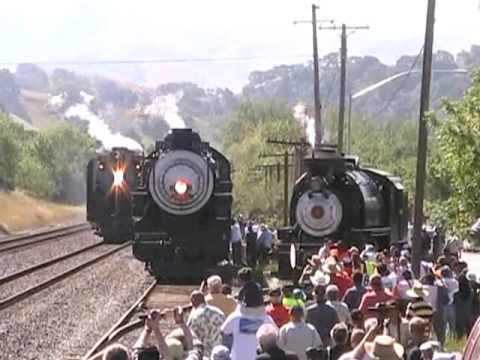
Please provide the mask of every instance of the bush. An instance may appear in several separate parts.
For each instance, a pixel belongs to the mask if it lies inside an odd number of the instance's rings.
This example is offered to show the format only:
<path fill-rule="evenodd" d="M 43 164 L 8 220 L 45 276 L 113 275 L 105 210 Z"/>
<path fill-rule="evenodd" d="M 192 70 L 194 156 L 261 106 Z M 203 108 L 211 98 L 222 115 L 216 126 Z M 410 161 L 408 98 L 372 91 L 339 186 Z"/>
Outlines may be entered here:
<path fill-rule="evenodd" d="M 17 175 L 17 165 L 19 158 L 20 149 L 16 141 L 15 142 L 17 132 L 21 131 L 20 127 L 8 119 L 6 115 L 0 113 L 0 186 L 0 190 L 13 190 L 15 187 Z"/>
<path fill-rule="evenodd" d="M 17 125 L 5 116 L 0 116 L 0 170 L 0 187 L 11 190 L 17 187 L 43 198 L 73 203 L 81 203 L 85 198 L 85 172 L 87 161 L 95 155 L 95 141 L 85 132 L 67 124 L 48 129 L 44 132 L 38 132 L 25 131 L 22 126 Z"/>

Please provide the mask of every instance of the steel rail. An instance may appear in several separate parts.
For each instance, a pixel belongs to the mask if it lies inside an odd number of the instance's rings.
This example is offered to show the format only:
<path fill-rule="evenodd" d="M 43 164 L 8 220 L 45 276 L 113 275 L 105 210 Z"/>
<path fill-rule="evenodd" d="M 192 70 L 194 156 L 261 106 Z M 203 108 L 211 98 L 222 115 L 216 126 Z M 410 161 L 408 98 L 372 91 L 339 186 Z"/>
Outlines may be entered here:
<path fill-rule="evenodd" d="M 85 223 L 70 227 L 59 229 L 42 233 L 26 235 L 18 238 L 5 240 L 2 242 L 0 242 L 0 246 L 10 244 L 10 246 L 2 247 L 0 249 L 0 253 L 1 253 L 41 243 L 52 240 L 82 232 L 86 231 L 90 229 L 89 225 Z"/>
<path fill-rule="evenodd" d="M 130 245 L 130 243 L 126 243 L 117 247 L 83 263 L 63 272 L 48 279 L 36 285 L 26 289 L 16 294 L 4 299 L 0 300 L 0 311 L 27 298 L 59 282 L 65 279 L 90 266 L 95 264 L 104 259 L 125 248 Z"/>
<path fill-rule="evenodd" d="M 65 230 L 84 226 L 88 223 L 82 222 L 84 223 L 80 223 L 59 227 L 57 227 L 52 229 L 36 231 L 34 230 L 27 232 L 21 233 L 17 235 L 7 236 L 0 240 L 0 245 L 6 244 L 27 239 L 38 236 L 48 235 Z"/>
<path fill-rule="evenodd" d="M 9 275 L 0 278 L 0 285 L 2 285 L 18 278 L 23 277 L 36 271 L 73 257 L 103 245 L 102 243 L 95 243 L 95 244 L 85 247 L 75 251 L 46 261 L 32 266 L 19 271 Z"/>
<path fill-rule="evenodd" d="M 158 283 L 157 281 L 154 281 L 143 293 L 136 301 L 120 318 L 95 344 L 83 357 L 82 360 L 86 360 L 90 358 L 94 355 L 103 347 L 110 337 L 111 334 L 115 333 L 117 329 L 121 328 L 135 313 L 140 306 L 141 306 L 154 290 Z"/>

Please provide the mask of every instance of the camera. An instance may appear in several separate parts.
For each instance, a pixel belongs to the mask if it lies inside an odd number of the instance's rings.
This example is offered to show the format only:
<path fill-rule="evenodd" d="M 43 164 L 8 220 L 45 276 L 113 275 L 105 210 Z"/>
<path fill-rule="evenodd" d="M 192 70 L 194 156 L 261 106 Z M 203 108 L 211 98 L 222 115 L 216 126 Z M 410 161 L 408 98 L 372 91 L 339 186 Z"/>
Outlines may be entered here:
<path fill-rule="evenodd" d="M 142 348 L 138 348 L 134 349 L 133 359 L 136 360 L 160 360 L 160 355 L 156 347 L 152 346 L 153 347 Z"/>
<path fill-rule="evenodd" d="M 376 313 L 377 317 L 377 324 L 382 326 L 387 327 L 389 323 L 389 313 L 388 315 L 389 310 L 395 309 L 395 306 L 393 306 L 383 302 L 380 302 L 382 303 L 378 303 L 376 306 L 370 307 L 369 306 L 369 310 Z"/>

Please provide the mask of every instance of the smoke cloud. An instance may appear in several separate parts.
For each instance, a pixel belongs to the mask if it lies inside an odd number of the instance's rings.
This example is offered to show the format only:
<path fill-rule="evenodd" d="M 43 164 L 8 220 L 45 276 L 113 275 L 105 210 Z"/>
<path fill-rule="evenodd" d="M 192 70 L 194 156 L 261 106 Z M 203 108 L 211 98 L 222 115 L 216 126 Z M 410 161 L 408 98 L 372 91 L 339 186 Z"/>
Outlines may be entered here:
<path fill-rule="evenodd" d="M 151 104 L 147 106 L 144 110 L 144 115 L 157 116 L 161 116 L 167 123 L 171 129 L 176 128 L 185 128 L 186 124 L 182 118 L 178 113 L 178 107 L 177 102 L 183 97 L 183 93 L 181 92 L 175 94 L 169 94 L 161 96 L 154 97 Z"/>
<path fill-rule="evenodd" d="M 91 111 L 90 105 L 94 97 L 82 91 L 80 94 L 83 99 L 83 103 L 79 103 L 69 107 L 65 113 L 65 118 L 70 118 L 77 117 L 88 122 L 88 130 L 90 135 L 100 141 L 106 150 L 110 150 L 114 147 L 123 147 L 137 151 L 143 151 L 143 147 L 136 141 L 119 133 L 113 133 L 106 122 L 100 117 Z"/>
<path fill-rule="evenodd" d="M 307 140 L 313 148 L 315 144 L 315 119 L 307 115 L 307 109 L 305 103 L 299 102 L 294 106 L 293 111 L 294 118 L 299 121 L 303 129 Z"/>

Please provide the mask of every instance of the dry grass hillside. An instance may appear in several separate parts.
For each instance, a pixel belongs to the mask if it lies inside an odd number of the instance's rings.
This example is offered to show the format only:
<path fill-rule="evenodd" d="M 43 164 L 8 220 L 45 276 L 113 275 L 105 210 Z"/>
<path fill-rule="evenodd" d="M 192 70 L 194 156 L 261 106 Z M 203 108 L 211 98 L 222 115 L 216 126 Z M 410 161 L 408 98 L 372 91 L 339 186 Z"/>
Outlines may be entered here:
<path fill-rule="evenodd" d="M 0 192 L 0 233 L 14 233 L 22 230 L 39 228 L 54 224 L 72 221 L 73 220 L 81 221 L 85 219 L 85 209 L 81 207 L 70 206 L 48 202 L 43 200 L 32 197 L 23 192 L 17 191 L 9 193 Z"/>

